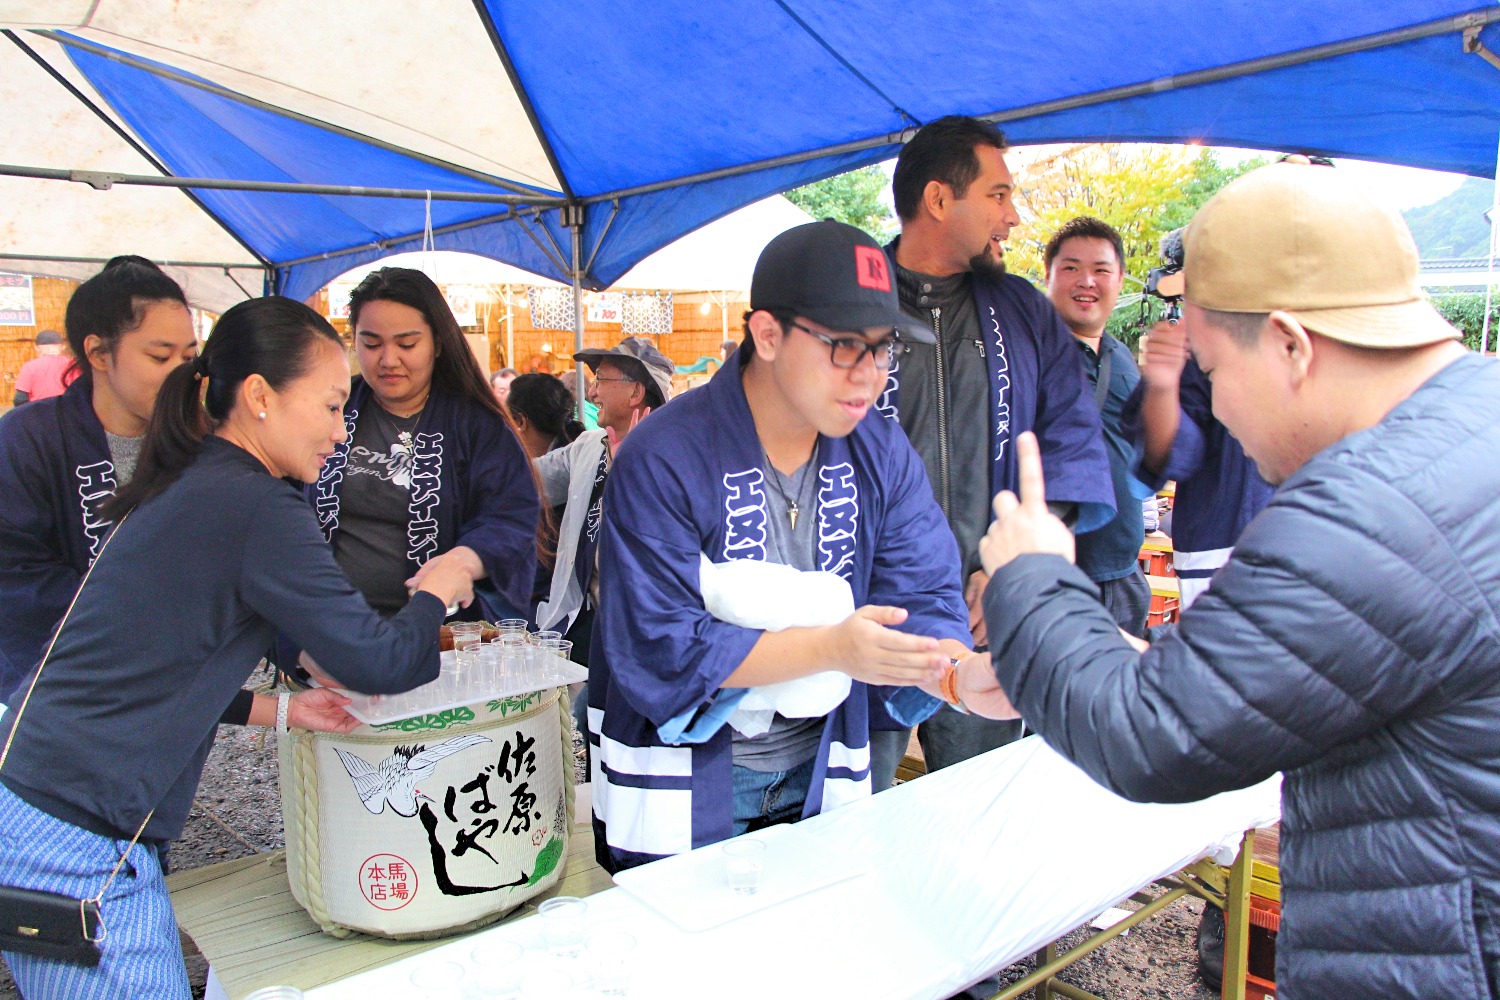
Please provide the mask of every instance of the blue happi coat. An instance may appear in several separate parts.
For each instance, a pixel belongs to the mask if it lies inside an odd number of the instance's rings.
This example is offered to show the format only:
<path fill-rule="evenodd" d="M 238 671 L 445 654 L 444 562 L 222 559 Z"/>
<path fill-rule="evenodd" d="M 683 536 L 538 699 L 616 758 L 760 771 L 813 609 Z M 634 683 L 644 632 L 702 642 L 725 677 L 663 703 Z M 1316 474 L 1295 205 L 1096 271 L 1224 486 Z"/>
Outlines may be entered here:
<path fill-rule="evenodd" d="M 514 433 L 502 417 L 465 397 L 433 389 L 414 432 L 415 452 L 411 483 L 406 560 L 408 576 L 429 559 L 462 544 L 476 551 L 489 577 L 475 587 L 476 600 L 468 617 L 502 618 L 528 606 L 536 568 L 535 540 L 540 507 L 529 461 Z M 340 495 L 348 455 L 362 408 L 378 405 L 368 384 L 357 377 L 344 412 L 347 438 L 327 461 L 317 482 L 306 489 L 325 537 L 333 544 L 339 531 Z"/>
<path fill-rule="evenodd" d="M 111 527 L 97 515 L 97 509 L 118 487 L 105 432 L 93 410 L 90 387 L 76 380 L 62 395 L 27 403 L 0 420 L 0 703 L 30 673 Z"/>
<path fill-rule="evenodd" d="M 1079 510 L 1073 533 L 1083 534 L 1103 527 L 1115 517 L 1115 498 L 1100 418 L 1073 337 L 1046 297 L 1020 276 L 1005 275 L 995 281 L 974 273 L 970 282 L 984 342 L 984 353 L 990 387 L 991 492 L 1018 489 L 1018 474 L 1013 440 L 1028 429 L 1038 436 L 1049 502 L 1075 503 Z M 893 422 L 899 418 L 900 363 L 891 367 L 885 389 L 876 405 Z"/>
<path fill-rule="evenodd" d="M 613 872 L 732 836 L 732 734 L 724 723 L 746 691 L 719 687 L 748 655 L 762 633 L 716 620 L 705 610 L 699 587 L 699 552 L 716 561 L 769 558 L 763 458 L 735 359 L 706 386 L 675 400 L 631 433 L 615 460 L 606 488 L 600 554 L 600 599 L 590 663 L 589 713 L 594 765 L 593 796 L 596 855 Z M 905 631 L 968 643 L 967 612 L 961 595 L 959 555 L 917 455 L 898 426 L 873 412 L 846 439 L 823 439 L 818 450 L 818 568 L 845 576 L 858 604 L 894 605 L 908 609 Z M 941 703 L 916 688 L 872 688 L 854 681 L 848 698 L 827 717 L 803 816 L 813 815 L 870 794 L 867 690 L 877 694 L 894 717 L 909 725 L 926 719 Z"/>

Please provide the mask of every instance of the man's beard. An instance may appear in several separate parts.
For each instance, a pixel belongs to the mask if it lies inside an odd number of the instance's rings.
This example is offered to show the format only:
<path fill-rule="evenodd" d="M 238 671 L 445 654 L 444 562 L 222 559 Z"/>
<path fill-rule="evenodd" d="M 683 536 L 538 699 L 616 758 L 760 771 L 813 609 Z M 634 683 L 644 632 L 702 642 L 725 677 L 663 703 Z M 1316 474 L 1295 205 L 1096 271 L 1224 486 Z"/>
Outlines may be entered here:
<path fill-rule="evenodd" d="M 987 249 L 969 259 L 969 271 L 979 277 L 994 280 L 1001 278 L 1008 272 L 1003 257 L 994 255 Z"/>

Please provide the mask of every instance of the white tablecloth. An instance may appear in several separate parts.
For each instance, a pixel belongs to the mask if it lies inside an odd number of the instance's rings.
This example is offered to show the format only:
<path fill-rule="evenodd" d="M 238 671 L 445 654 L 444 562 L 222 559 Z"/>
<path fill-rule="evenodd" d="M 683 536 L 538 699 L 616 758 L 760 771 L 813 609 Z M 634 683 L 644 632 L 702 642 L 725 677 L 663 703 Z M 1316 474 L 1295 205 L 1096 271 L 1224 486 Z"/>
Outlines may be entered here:
<path fill-rule="evenodd" d="M 639 939 L 632 996 L 652 1000 L 800 997 L 942 998 L 1031 952 L 1099 914 L 1148 883 L 1207 855 L 1230 858 L 1243 830 L 1270 825 L 1279 818 L 1279 779 L 1189 805 L 1130 804 L 1098 786 L 1035 736 L 774 834 L 835 865 L 861 869 L 858 875 L 697 933 L 688 933 L 621 886 L 588 898 L 590 927 L 623 927 Z M 531 961 L 545 964 L 536 918 L 526 918 L 308 993 L 317 1000 L 368 1000 L 406 990 L 415 967 L 443 959 L 469 966 L 471 987 L 480 977 L 468 954 L 484 935 L 504 936 L 533 949 Z M 708 894 L 728 892 L 717 879 L 706 879 L 699 899 L 682 901 L 701 906 Z"/>

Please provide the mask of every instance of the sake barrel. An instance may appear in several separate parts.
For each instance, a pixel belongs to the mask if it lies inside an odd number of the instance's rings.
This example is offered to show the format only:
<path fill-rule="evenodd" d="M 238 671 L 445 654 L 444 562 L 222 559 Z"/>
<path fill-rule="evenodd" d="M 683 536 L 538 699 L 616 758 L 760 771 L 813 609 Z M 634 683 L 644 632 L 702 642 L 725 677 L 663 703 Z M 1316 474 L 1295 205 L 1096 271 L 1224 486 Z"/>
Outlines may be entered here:
<path fill-rule="evenodd" d="M 336 734 L 294 730 L 280 739 L 279 760 L 289 883 L 294 896 L 326 933 L 343 938 L 355 931 L 394 938 L 434 937 L 484 926 L 552 886 L 561 877 L 571 824 L 573 773 L 571 724 L 566 687 L 555 687 Z"/>

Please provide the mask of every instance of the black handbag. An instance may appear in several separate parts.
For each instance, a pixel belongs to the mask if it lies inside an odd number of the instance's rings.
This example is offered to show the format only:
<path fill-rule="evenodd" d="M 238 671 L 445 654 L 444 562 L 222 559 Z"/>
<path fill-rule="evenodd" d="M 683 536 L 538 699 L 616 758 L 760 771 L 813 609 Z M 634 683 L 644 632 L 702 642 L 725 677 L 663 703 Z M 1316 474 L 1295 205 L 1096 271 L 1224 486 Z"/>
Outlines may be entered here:
<path fill-rule="evenodd" d="M 23 953 L 83 966 L 96 966 L 100 961 L 99 942 L 105 938 L 98 902 L 94 899 L 79 899 L 44 891 L 0 886 L 0 951 Z"/>
<path fill-rule="evenodd" d="M 87 967 L 97 966 L 100 960 L 99 944 L 105 939 L 106 931 L 100 907 L 104 895 L 126 862 L 130 850 L 139 839 L 154 810 L 143 821 L 102 888 L 95 896 L 81 899 L 46 891 L 0 885 L 0 950 L 21 953 Z M 7 758 L 27 704 L 59 635 L 89 576 L 103 553 L 101 549 L 58 627 L 14 717 L 4 748 L 0 752 L 0 768 Z"/>

